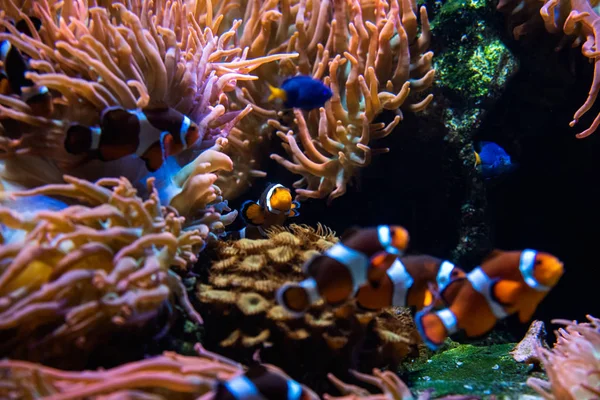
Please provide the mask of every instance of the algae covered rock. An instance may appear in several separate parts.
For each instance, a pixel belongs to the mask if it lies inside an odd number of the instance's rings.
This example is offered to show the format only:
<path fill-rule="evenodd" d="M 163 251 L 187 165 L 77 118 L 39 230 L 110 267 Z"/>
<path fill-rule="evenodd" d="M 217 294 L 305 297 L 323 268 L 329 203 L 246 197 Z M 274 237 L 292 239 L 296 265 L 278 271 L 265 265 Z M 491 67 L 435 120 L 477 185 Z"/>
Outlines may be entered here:
<path fill-rule="evenodd" d="M 527 379 L 531 376 L 531 365 L 516 362 L 509 352 L 515 347 L 514 343 L 479 346 L 468 344 L 458 345 L 454 343 L 448 349 L 432 356 L 429 360 L 416 361 L 407 365 L 406 381 L 414 391 L 435 390 L 435 395 L 440 396 L 452 394 L 457 395 L 494 396 L 506 396 L 511 399 L 523 398 L 534 393 L 526 384 Z"/>

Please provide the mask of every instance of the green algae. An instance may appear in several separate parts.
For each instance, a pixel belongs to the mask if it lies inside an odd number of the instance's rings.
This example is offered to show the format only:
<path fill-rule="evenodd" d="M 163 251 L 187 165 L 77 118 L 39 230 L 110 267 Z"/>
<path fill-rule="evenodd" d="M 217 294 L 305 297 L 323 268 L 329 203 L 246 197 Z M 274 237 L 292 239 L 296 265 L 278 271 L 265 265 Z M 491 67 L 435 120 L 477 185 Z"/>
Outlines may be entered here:
<path fill-rule="evenodd" d="M 527 378 L 531 376 L 531 365 L 517 363 L 509 353 L 514 348 L 515 344 L 498 344 L 487 346 L 476 346 L 468 344 L 454 346 L 447 350 L 436 354 L 428 360 L 420 360 L 405 366 L 407 372 L 402 376 L 415 393 L 433 388 L 435 397 L 451 394 L 464 394 L 482 396 L 497 395 L 512 398 L 527 394 L 535 394 L 526 384 Z"/>

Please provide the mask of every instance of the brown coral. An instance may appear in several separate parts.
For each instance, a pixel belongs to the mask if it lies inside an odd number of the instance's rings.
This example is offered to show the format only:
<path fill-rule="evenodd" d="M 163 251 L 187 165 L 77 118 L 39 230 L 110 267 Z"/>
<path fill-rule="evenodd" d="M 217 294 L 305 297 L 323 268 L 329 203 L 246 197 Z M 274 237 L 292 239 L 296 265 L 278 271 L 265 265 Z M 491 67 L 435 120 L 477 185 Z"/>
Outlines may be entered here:
<path fill-rule="evenodd" d="M 3 355 L 47 362 L 67 353 L 72 355 L 60 361 L 76 363 L 86 359 L 84 355 L 113 332 L 126 332 L 134 327 L 141 327 L 156 316 L 161 306 L 176 297 L 195 323 L 203 322 L 189 302 L 179 276 L 170 271 L 171 265 L 185 268 L 196 260 L 208 234 L 208 229 L 184 231 L 183 220 L 171 209 L 162 207 L 150 180 L 148 189 L 154 194 L 143 202 L 127 179 L 106 179 L 93 183 L 66 176 L 67 183 L 41 187 L 21 195 L 58 195 L 77 199 L 88 206 L 74 205 L 60 210 L 21 214 L 6 208 L 0 208 L 0 221 L 6 228 L 3 232 L 4 243 L 0 248 L 0 351 Z"/>
<path fill-rule="evenodd" d="M 244 239 L 232 242 L 220 242 L 215 245 L 216 259 L 209 271 L 208 284 L 199 284 L 198 297 L 202 305 L 202 313 L 206 320 L 207 346 L 217 346 L 231 356 L 242 360 L 260 348 L 261 359 L 281 366 L 294 376 L 310 370 L 310 375 L 319 381 L 327 372 L 336 371 L 346 373 L 357 344 L 366 337 L 373 338 L 376 346 L 365 351 L 369 360 L 363 364 L 366 369 L 370 362 L 379 365 L 398 362 L 414 349 L 419 341 L 411 317 L 407 318 L 397 309 L 385 310 L 377 314 L 357 312 L 352 305 L 329 311 L 322 302 L 316 304 L 301 318 L 296 318 L 287 313 L 274 299 L 275 291 L 286 282 L 304 280 L 301 268 L 308 256 L 324 250 L 336 243 L 338 239 L 330 229 L 320 226 L 316 229 L 293 224 L 287 228 L 279 227 L 270 230 L 267 239 L 254 240 Z"/>
<path fill-rule="evenodd" d="M 567 326 L 556 331 L 557 340 L 552 350 L 538 346 L 537 353 L 548 376 L 549 382 L 536 378 L 530 378 L 526 383 L 546 399 L 568 400 L 575 399 L 597 399 L 600 395 L 600 320 L 588 315 L 589 322 L 579 324 L 575 321 L 559 320 L 551 321 Z"/>

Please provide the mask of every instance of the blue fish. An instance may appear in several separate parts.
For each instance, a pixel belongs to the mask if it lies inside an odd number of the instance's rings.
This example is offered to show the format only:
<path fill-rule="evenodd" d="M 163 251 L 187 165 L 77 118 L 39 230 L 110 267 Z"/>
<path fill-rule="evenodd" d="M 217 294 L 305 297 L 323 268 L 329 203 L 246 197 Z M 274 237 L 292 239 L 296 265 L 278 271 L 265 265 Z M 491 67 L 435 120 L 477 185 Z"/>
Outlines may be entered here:
<path fill-rule="evenodd" d="M 497 144 L 492 142 L 484 142 L 486 141 L 480 143 L 480 153 L 475 152 L 476 166 L 481 165 L 481 172 L 483 177 L 487 179 L 493 178 L 514 171 L 518 165 L 512 162 L 509 154 L 501 147 Z"/>
<path fill-rule="evenodd" d="M 320 81 L 309 76 L 300 75 L 288 79 L 284 81 L 280 88 L 269 85 L 271 92 L 268 101 L 279 99 L 283 100 L 285 108 L 300 108 L 307 111 L 321 107 L 332 97 L 332 91 Z"/>

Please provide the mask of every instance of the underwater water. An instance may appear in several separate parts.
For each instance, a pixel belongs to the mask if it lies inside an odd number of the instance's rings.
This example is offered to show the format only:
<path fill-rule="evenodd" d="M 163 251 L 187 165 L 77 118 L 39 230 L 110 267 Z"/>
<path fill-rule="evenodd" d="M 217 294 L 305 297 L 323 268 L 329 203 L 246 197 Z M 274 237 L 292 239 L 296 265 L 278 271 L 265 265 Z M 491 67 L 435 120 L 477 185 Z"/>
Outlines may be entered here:
<path fill-rule="evenodd" d="M 380 399 L 594 399 L 600 397 L 600 329 L 596 269 L 600 190 L 595 181 L 600 168 L 596 74 L 597 50 L 595 25 L 600 15 L 589 0 L 411 0 L 368 1 L 358 0 L 223 1 L 219 0 L 78 0 L 73 2 L 0 0 L 0 399 L 194 399 L 237 400 Z"/>

